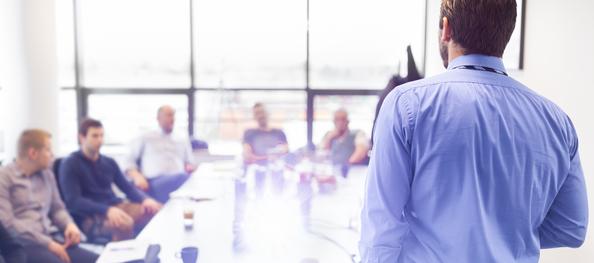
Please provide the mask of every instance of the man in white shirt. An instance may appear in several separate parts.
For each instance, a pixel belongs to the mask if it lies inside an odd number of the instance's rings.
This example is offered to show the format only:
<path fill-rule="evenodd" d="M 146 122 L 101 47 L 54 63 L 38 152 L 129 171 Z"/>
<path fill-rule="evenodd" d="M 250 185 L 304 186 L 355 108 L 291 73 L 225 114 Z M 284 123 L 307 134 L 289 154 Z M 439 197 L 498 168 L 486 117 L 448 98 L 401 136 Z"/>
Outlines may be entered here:
<path fill-rule="evenodd" d="M 157 118 L 161 131 L 150 132 L 141 137 L 133 143 L 126 171 L 127 175 L 133 180 L 135 185 L 140 189 L 146 192 L 160 202 L 165 203 L 169 198 L 169 194 L 181 186 L 195 169 L 196 165 L 192 153 L 191 144 L 188 138 L 182 138 L 178 137 L 173 134 L 173 129 L 175 121 L 175 111 L 170 105 L 165 105 L 158 108 Z"/>

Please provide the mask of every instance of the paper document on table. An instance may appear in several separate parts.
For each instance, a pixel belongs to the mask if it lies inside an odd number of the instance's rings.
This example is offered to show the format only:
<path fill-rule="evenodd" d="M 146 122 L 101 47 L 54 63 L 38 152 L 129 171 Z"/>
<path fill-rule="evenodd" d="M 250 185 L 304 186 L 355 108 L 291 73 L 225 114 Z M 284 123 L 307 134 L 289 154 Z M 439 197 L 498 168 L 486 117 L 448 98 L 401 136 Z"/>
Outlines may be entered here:
<path fill-rule="evenodd" d="M 183 199 L 197 202 L 210 201 L 216 199 L 216 193 L 197 194 L 189 191 L 179 190 L 174 192 L 173 191 L 170 195 L 170 199 Z"/>
<path fill-rule="evenodd" d="M 133 261 L 138 260 L 142 260 L 145 258 L 147 250 L 149 246 L 148 242 L 136 240 L 127 240 L 125 241 L 111 242 L 107 244 L 103 252 L 98 259 L 97 263 L 117 263 Z"/>

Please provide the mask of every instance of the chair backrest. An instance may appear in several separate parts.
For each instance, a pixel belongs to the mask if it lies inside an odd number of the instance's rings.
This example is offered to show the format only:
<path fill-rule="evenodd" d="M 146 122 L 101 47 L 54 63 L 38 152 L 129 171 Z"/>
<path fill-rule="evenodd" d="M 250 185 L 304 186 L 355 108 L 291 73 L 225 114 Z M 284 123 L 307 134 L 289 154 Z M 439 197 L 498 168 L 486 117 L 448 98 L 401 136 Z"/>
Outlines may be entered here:
<path fill-rule="evenodd" d="M 52 171 L 54 174 L 56 181 L 57 187 L 59 191 L 61 199 L 64 200 L 64 195 L 63 197 L 62 189 L 60 183 L 60 178 L 59 173 L 60 167 L 62 160 L 62 158 L 56 158 L 54 162 L 52 167 Z"/>
<path fill-rule="evenodd" d="M 196 139 L 191 139 L 191 144 L 192 150 L 196 151 L 197 150 L 208 150 L 209 147 L 207 142 L 202 140 Z"/>

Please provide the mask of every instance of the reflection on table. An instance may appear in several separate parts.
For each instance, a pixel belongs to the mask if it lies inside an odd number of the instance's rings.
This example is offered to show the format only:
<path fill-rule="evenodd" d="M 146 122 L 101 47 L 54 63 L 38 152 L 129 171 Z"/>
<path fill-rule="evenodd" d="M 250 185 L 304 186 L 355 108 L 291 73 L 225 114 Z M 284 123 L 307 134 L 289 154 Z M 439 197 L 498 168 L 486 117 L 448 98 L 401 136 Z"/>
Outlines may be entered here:
<path fill-rule="evenodd" d="M 250 167 L 246 170 L 232 160 L 203 164 L 181 189 L 174 193 L 172 198 L 141 233 L 137 239 L 161 245 L 160 262 L 183 262 L 174 255 L 186 246 L 195 246 L 199 248 L 198 262 L 299 262 L 326 262 L 331 263 L 354 262 L 357 257 L 358 222 L 364 178 L 366 167 L 352 167 L 346 177 L 337 176 L 333 179 L 336 188 L 324 189 L 324 182 L 318 182 L 317 177 L 306 169 L 268 169 L 271 167 Z M 189 210 L 194 211 L 194 223 L 192 228 L 184 228 L 184 213 Z"/>

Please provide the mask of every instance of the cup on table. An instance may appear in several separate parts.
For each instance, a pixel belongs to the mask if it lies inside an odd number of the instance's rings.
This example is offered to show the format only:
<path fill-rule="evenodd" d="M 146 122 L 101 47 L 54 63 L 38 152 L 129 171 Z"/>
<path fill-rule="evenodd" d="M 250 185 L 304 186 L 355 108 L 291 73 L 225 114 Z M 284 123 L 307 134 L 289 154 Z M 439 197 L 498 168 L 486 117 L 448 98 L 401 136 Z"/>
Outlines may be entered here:
<path fill-rule="evenodd" d="M 194 210 L 189 208 L 187 208 L 183 210 L 183 221 L 185 229 L 192 229 L 194 224 Z"/>
<path fill-rule="evenodd" d="M 199 249 L 196 247 L 190 246 L 188 247 L 183 247 L 181 251 L 176 253 L 176 257 L 182 259 L 183 263 L 193 263 L 197 262 L 197 260 L 199 253 Z"/>

